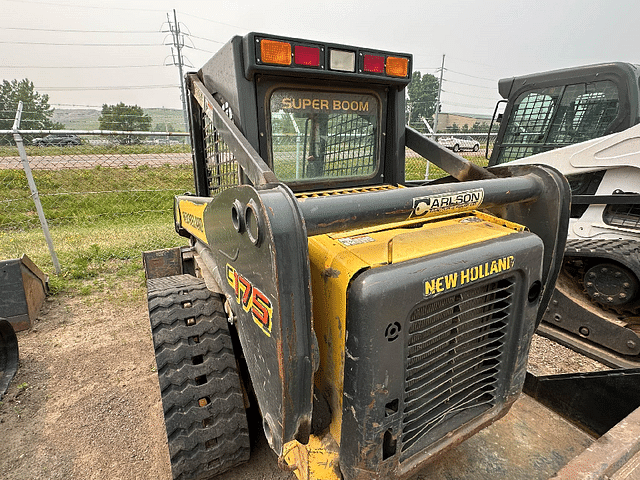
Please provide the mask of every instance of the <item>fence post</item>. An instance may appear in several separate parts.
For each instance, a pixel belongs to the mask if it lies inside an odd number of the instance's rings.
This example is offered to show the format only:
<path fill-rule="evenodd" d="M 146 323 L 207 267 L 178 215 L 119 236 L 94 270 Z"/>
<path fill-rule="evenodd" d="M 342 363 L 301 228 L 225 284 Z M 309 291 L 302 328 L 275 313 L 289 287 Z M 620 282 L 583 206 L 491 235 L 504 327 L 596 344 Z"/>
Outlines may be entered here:
<path fill-rule="evenodd" d="M 14 140 L 18 149 L 22 163 L 28 182 L 32 197 L 34 201 L 42 228 L 51 256 L 56 274 L 60 276 L 61 270 L 60 265 L 57 257 L 42 206 L 39 197 L 38 191 L 30 167 L 29 162 L 24 145 L 22 137 L 18 131 L 20 123 L 23 106 L 22 100 L 20 101 L 12 129 Z"/>

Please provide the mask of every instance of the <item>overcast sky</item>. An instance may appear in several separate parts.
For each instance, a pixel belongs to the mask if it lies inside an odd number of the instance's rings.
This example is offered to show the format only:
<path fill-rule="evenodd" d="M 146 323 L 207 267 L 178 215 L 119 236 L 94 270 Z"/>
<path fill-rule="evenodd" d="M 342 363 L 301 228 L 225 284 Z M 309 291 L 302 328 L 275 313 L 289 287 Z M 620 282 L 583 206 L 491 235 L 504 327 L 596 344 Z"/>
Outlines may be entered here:
<path fill-rule="evenodd" d="M 189 34 L 184 52 L 187 60 L 196 71 L 231 37 L 254 31 L 414 54 L 414 70 L 437 75 L 444 54 L 445 64 L 442 100 L 443 112 L 491 114 L 497 98 L 497 80 L 504 77 L 599 62 L 614 61 L 640 62 L 640 0 L 469 0 L 465 1 L 425 0 L 368 0 L 364 1 L 310 0 L 207 1 L 121 0 L 0 0 L 3 21 L 0 27 L 0 77 L 7 80 L 29 78 L 40 93 L 48 93 L 51 105 L 58 108 L 93 107 L 121 102 L 146 107 L 181 108 L 178 69 L 172 63 L 167 20 L 175 8 L 182 29 Z"/>

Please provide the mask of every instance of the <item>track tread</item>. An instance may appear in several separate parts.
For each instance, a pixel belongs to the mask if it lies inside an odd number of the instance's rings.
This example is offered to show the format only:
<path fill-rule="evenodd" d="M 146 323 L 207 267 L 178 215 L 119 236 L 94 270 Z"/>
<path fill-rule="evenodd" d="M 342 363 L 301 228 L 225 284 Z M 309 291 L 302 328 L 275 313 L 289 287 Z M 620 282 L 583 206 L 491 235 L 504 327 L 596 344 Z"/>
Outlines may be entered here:
<path fill-rule="evenodd" d="M 148 280 L 147 285 L 149 312 L 173 475 L 175 480 L 205 480 L 221 474 L 249 459 L 249 436 L 243 397 L 231 338 L 221 299 L 207 289 L 203 280 L 188 274 Z M 198 404 L 203 398 L 208 402 L 204 407 Z"/>
<path fill-rule="evenodd" d="M 597 239 L 568 239 L 565 251 L 565 259 L 570 260 L 575 260 L 585 258 L 589 260 L 599 260 L 612 261 L 622 265 L 628 269 L 640 280 L 640 244 L 634 240 L 629 240 L 611 239 L 607 240 Z M 619 315 L 628 316 L 640 316 L 640 300 L 633 301 L 628 304 L 619 307 L 604 305 L 598 302 L 591 300 L 592 302 L 605 310 L 613 312 Z M 573 277 L 567 270 L 567 275 Z M 581 279 L 577 279 L 580 283 L 582 285 Z"/>
<path fill-rule="evenodd" d="M 565 256 L 572 257 L 605 258 L 620 263 L 631 270 L 640 278 L 640 246 L 636 240 L 621 240 L 615 239 L 609 240 L 571 239 L 567 241 Z"/>

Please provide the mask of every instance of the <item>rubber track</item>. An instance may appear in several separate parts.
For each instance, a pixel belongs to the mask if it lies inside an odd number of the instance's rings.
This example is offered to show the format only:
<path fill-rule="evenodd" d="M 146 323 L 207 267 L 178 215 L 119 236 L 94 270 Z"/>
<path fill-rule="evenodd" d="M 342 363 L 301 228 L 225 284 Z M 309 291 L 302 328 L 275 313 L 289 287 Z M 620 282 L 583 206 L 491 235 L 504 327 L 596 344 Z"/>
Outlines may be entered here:
<path fill-rule="evenodd" d="M 18 341 L 16 335 L 10 322 L 0 317 L 0 400 L 1 400 L 16 372 L 19 364 L 19 354 Z"/>
<path fill-rule="evenodd" d="M 565 258 L 570 259 L 578 259 L 583 258 L 592 259 L 601 259 L 607 261 L 613 261 L 622 265 L 630 270 L 635 274 L 636 278 L 640 280 L 640 244 L 634 240 L 620 240 L 616 239 L 608 240 L 594 240 L 571 239 L 567 241 L 565 253 Z M 622 306 L 618 308 L 604 305 L 594 301 L 594 303 L 603 308 L 621 315 L 629 315 L 636 316 L 640 315 L 640 307 L 638 300 L 627 306 Z"/>
<path fill-rule="evenodd" d="M 565 256 L 573 258 L 579 257 L 594 258 L 601 258 L 615 261 L 625 266 L 629 269 L 633 271 L 636 277 L 640 278 L 640 244 L 634 240 L 580 240 L 572 239 L 567 241 Z"/>
<path fill-rule="evenodd" d="M 175 480 L 205 480 L 221 474 L 249 459 L 249 435 L 243 398 L 230 334 L 221 299 L 207 289 L 204 280 L 188 275 L 147 280 L 149 312 L 173 475 Z M 199 406 L 200 399 L 206 399 L 206 406 Z"/>

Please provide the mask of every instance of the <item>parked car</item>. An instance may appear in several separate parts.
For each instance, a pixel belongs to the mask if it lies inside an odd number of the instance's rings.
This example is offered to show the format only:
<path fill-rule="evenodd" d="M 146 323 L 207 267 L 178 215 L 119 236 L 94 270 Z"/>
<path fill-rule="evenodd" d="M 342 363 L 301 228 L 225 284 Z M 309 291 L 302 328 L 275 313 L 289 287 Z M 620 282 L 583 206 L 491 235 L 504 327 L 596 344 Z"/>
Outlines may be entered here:
<path fill-rule="evenodd" d="M 480 146 L 479 142 L 471 138 L 442 137 L 437 140 L 443 146 L 457 152 L 464 150 L 476 152 L 480 150 Z"/>
<path fill-rule="evenodd" d="M 68 146 L 79 145 L 82 143 L 79 137 L 75 135 L 69 134 L 51 134 L 41 138 L 34 138 L 31 143 L 36 146 Z"/>

